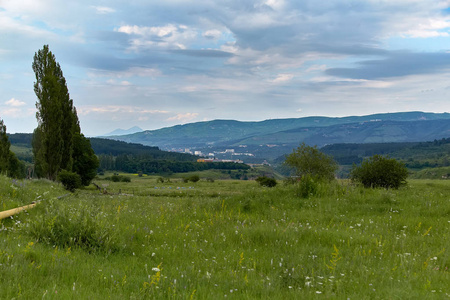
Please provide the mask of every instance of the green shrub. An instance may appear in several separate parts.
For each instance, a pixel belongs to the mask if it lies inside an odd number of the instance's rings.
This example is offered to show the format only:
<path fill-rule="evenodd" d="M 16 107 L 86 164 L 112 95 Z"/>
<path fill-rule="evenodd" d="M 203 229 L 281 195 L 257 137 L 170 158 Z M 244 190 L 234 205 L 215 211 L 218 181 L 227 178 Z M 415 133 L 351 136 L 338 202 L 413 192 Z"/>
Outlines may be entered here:
<path fill-rule="evenodd" d="M 199 181 L 200 179 L 201 178 L 197 175 L 194 175 L 190 176 L 189 180 L 192 182 L 194 182 L 194 183 Z"/>
<path fill-rule="evenodd" d="M 183 178 L 183 182 L 186 183 L 190 181 L 196 183 L 194 182 L 198 182 L 200 179 L 201 178 L 197 175 L 193 175 L 188 177 Z"/>
<path fill-rule="evenodd" d="M 275 187 L 277 185 L 277 181 L 275 179 L 264 176 L 261 176 L 256 179 L 256 180 L 261 186 L 270 187 Z"/>
<path fill-rule="evenodd" d="M 385 188 L 391 188 L 398 189 L 401 185 L 406 183 L 406 179 L 408 175 L 408 171 L 404 164 L 388 157 L 384 157 L 380 155 L 376 155 L 364 160 L 359 167 L 354 165 L 350 173 L 350 177 L 353 182 L 358 182 L 367 188 L 376 188 L 380 187 Z"/>
<path fill-rule="evenodd" d="M 319 184 L 318 179 L 313 177 L 309 175 L 304 175 L 301 179 L 299 183 L 297 195 L 301 197 L 302 198 L 308 198 L 317 194 L 318 192 Z"/>
<path fill-rule="evenodd" d="M 298 148 L 294 150 L 291 154 L 287 155 L 285 160 L 284 165 L 289 167 L 294 170 L 296 175 L 302 177 L 308 175 L 320 179 L 333 180 L 335 177 L 335 173 L 338 168 L 337 164 L 332 157 L 329 156 L 320 151 L 316 146 L 314 147 L 309 146 L 303 143 Z"/>
<path fill-rule="evenodd" d="M 114 252 L 119 251 L 118 240 L 112 229 L 104 223 L 101 222 L 100 211 L 96 211 L 90 206 L 86 206 L 82 205 L 74 209 L 68 209 L 67 205 L 62 204 L 57 201 L 49 201 L 44 209 L 46 213 L 42 213 L 37 217 L 30 220 L 29 225 L 25 229 L 29 234 L 37 240 L 54 246 L 80 248 L 92 252 L 96 252 L 100 251 L 107 252 Z"/>
<path fill-rule="evenodd" d="M 63 170 L 59 172 L 58 177 L 58 181 L 60 181 L 63 185 L 65 189 L 70 191 L 74 193 L 75 189 L 79 188 L 82 186 L 81 177 L 77 173 L 71 172 L 64 170 Z"/>
<path fill-rule="evenodd" d="M 110 177 L 110 180 L 114 182 L 120 182 L 121 180 L 120 181 L 120 176 L 118 175 L 114 175 Z"/>
<path fill-rule="evenodd" d="M 119 176 L 121 177 L 120 180 L 122 182 L 131 182 L 131 178 L 127 176 Z"/>
<path fill-rule="evenodd" d="M 127 176 L 118 175 L 114 174 L 114 175 L 110 177 L 110 180 L 114 182 L 131 182 L 131 178 Z M 105 179 L 107 179 L 106 177 Z"/>

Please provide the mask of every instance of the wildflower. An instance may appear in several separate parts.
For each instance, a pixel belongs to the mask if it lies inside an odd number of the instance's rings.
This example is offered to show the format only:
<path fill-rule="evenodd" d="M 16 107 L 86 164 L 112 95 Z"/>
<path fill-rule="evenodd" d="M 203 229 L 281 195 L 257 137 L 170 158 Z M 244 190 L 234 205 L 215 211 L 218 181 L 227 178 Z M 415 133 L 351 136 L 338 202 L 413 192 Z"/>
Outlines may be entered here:
<path fill-rule="evenodd" d="M 151 271 L 160 272 L 160 269 L 156 267 L 155 267 L 151 269 L 153 270 Z"/>

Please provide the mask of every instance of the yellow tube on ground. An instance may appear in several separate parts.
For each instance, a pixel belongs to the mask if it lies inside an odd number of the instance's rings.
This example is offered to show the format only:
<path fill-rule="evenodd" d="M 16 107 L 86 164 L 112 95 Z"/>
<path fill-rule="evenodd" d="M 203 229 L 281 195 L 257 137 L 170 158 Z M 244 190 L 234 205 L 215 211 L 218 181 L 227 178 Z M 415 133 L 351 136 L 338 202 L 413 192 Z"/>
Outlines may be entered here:
<path fill-rule="evenodd" d="M 25 210 L 32 208 L 36 206 L 36 203 L 34 203 L 20 207 L 8 210 L 1 212 L 0 213 L 0 220 L 11 216 L 19 213 Z"/>

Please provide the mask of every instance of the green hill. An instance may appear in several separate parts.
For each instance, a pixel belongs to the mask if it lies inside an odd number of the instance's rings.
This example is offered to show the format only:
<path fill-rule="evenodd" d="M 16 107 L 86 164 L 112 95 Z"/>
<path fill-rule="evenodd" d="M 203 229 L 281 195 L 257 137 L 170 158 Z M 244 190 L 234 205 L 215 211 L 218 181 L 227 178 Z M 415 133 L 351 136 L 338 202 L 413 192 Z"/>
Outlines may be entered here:
<path fill-rule="evenodd" d="M 241 145 L 258 145 L 273 144 L 278 146 L 287 145 L 292 146 L 304 142 L 308 144 L 322 146 L 335 143 L 358 143 L 403 142 L 422 141 L 438 139 L 450 136 L 450 114 L 446 113 L 441 114 L 417 112 L 408 112 L 404 113 L 379 114 L 357 117 L 331 118 L 325 117 L 312 117 L 293 119 L 277 119 L 258 122 L 242 122 L 231 120 L 218 120 L 181 125 L 122 136 L 115 136 L 114 139 L 135 143 L 160 147 L 164 149 L 183 148 L 230 147 Z"/>

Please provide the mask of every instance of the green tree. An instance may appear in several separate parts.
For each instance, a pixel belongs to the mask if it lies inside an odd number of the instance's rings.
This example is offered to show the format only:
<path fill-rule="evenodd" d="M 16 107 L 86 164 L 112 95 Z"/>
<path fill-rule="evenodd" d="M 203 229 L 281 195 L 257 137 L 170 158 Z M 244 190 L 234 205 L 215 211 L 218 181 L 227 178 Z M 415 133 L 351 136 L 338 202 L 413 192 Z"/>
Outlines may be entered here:
<path fill-rule="evenodd" d="M 298 147 L 290 154 L 286 158 L 284 163 L 288 166 L 294 170 L 296 175 L 302 177 L 307 175 L 314 178 L 321 179 L 330 180 L 334 179 L 337 168 L 337 164 L 334 159 L 320 151 L 316 146 L 312 147 L 303 143 Z"/>
<path fill-rule="evenodd" d="M 10 152 L 9 148 L 11 147 L 11 143 L 9 141 L 8 136 L 6 133 L 6 127 L 1 118 L 0 120 L 0 173 L 8 173 L 9 169 L 9 162 Z"/>
<path fill-rule="evenodd" d="M 6 127 L 2 119 L 0 119 L 0 173 L 6 173 L 9 169 L 10 144 L 8 137 L 6 133 Z"/>
<path fill-rule="evenodd" d="M 79 133 L 75 133 L 73 137 L 73 171 L 78 174 L 81 178 L 81 182 L 83 186 L 88 186 L 97 173 L 97 169 L 99 166 L 99 161 L 92 148 L 90 142 L 83 134 Z"/>
<path fill-rule="evenodd" d="M 10 149 L 11 144 L 7 135 L 6 131 L 6 127 L 2 119 L 0 119 L 0 174 L 5 174 L 10 177 L 17 178 L 23 178 L 25 174 L 25 168 L 24 164 L 19 161 L 15 155 Z"/>
<path fill-rule="evenodd" d="M 364 159 L 360 166 L 355 165 L 354 164 L 350 173 L 350 177 L 353 182 L 358 182 L 362 184 L 367 188 L 375 188 L 379 187 L 386 188 L 393 188 L 398 189 L 403 184 L 405 184 L 408 176 L 408 171 L 404 164 L 392 158 L 386 157 L 379 155 L 375 155 L 367 159 Z"/>
<path fill-rule="evenodd" d="M 32 150 L 38 155 L 34 158 L 36 162 L 42 170 L 44 176 L 52 180 L 56 179 L 57 174 L 61 167 L 64 150 L 63 129 L 63 106 L 62 101 L 65 97 L 64 93 L 64 89 L 61 85 L 63 81 L 62 77 L 62 72 L 58 63 L 56 62 L 55 57 L 49 49 L 48 45 L 44 45 L 43 49 L 35 53 L 32 68 L 35 73 L 36 81 L 34 84 L 34 90 L 38 100 L 36 104 L 37 111 L 36 116 L 38 123 L 38 130 L 40 130 L 40 148 Z"/>
<path fill-rule="evenodd" d="M 38 111 L 36 115 L 39 126 L 34 131 L 32 143 L 35 163 L 36 174 L 40 177 L 46 177 L 55 180 L 59 171 L 64 170 L 69 172 L 73 171 L 80 175 L 83 184 L 87 186 L 95 176 L 98 165 L 98 160 L 93 151 L 89 141 L 81 133 L 77 112 L 69 95 L 67 84 L 60 66 L 56 61 L 55 57 L 47 45 L 35 54 L 32 66 L 36 77 L 34 88 L 38 100 L 36 106 Z"/>

